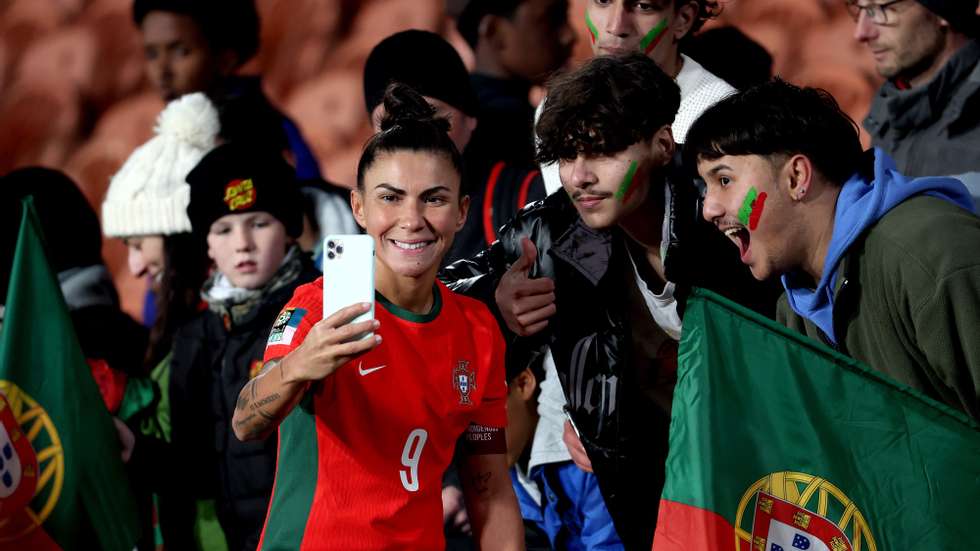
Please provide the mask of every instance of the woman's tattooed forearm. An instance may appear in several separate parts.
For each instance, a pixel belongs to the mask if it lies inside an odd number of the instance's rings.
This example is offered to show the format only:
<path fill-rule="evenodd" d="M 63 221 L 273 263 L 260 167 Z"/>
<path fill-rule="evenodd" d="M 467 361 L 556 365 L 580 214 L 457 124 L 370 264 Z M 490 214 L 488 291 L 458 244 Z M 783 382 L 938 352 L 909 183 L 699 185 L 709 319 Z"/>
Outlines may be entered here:
<path fill-rule="evenodd" d="M 242 390 L 238 399 L 236 406 L 236 410 L 245 410 L 249 404 L 251 400 L 250 396 L 254 391 L 255 380 L 253 379 L 248 382 Z"/>
<path fill-rule="evenodd" d="M 263 406 L 270 404 L 274 402 L 280 398 L 280 393 L 273 393 L 257 401 L 250 404 L 249 407 L 252 410 L 257 410 L 261 413 L 263 413 L 260 408 Z"/>
<path fill-rule="evenodd" d="M 242 432 L 245 439 L 257 438 L 264 434 L 278 422 L 278 417 L 262 408 L 276 403 L 281 397 L 281 393 L 275 392 L 259 397 L 258 382 L 264 374 L 271 370 L 281 363 L 279 360 L 272 360 L 265 364 L 259 374 L 248 382 L 241 391 L 236 406 L 236 412 L 240 418 L 234 421 L 234 428 Z"/>
<path fill-rule="evenodd" d="M 252 410 L 275 401 L 280 395 L 274 394 L 259 400 L 263 403 L 255 404 L 257 389 L 257 382 L 259 378 L 272 369 L 281 364 L 281 360 L 275 359 L 265 363 L 259 373 L 253 378 L 243 387 L 236 405 L 236 410 L 245 410 L 252 403 Z"/>
<path fill-rule="evenodd" d="M 490 480 L 492 476 L 492 472 L 488 471 L 486 472 L 478 473 L 469 477 L 469 487 L 478 494 L 484 494 L 490 489 Z"/>

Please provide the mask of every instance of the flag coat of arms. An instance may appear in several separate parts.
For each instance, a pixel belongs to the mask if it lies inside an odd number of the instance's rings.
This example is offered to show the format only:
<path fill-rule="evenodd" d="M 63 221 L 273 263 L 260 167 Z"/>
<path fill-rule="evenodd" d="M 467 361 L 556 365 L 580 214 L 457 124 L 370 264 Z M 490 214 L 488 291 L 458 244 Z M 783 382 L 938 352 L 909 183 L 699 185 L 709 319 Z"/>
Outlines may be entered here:
<path fill-rule="evenodd" d="M 120 440 L 78 343 L 60 287 L 47 261 L 32 201 L 26 199 L 9 285 L 6 294 L 4 318 L 0 338 L 0 390 L 6 398 L 0 415 L 10 442 L 15 444 L 20 470 L 19 489 L 26 481 L 36 486 L 25 507 L 17 493 L 19 506 L 0 515 L 0 549 L 132 551 L 139 534 L 137 510 L 120 455 Z M 0 456 L 6 457 L 6 448 L 0 448 Z"/>
<path fill-rule="evenodd" d="M 980 534 L 973 510 L 980 501 L 980 427 L 967 416 L 891 380 L 860 363 L 709 292 L 697 288 L 688 300 L 680 349 L 678 379 L 673 402 L 666 476 L 653 547 L 654 551 L 863 551 L 980 549 Z"/>
<path fill-rule="evenodd" d="M 25 436 L 4 394 L 0 391 L 0 520 L 18 512 L 32 500 L 37 484 L 37 458 L 29 441 Z"/>

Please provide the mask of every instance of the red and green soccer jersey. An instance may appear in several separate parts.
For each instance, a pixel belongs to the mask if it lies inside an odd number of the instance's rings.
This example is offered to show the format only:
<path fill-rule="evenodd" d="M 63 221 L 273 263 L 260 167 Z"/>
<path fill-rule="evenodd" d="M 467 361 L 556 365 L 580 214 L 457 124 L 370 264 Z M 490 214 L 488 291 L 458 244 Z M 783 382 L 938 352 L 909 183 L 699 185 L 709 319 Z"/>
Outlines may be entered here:
<path fill-rule="evenodd" d="M 505 401 L 504 342 L 494 318 L 481 302 L 455 294 L 438 282 L 432 311 L 424 316 L 405 311 L 378 296 L 375 311 L 382 342 L 368 353 L 346 364 L 313 387 L 279 427 L 279 449 L 275 484 L 259 550 L 443 549 L 441 482 L 459 436 L 472 424 L 498 428 L 506 425 Z M 265 354 L 265 361 L 284 356 L 302 342 L 313 325 L 322 319 L 322 278 L 299 288 L 274 325 Z"/>

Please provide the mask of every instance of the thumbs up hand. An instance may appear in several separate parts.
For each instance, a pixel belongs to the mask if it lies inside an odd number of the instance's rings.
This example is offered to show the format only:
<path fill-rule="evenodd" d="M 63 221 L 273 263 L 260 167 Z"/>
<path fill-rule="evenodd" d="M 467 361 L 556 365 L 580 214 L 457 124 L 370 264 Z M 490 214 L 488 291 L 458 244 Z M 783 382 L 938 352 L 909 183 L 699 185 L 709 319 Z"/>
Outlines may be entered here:
<path fill-rule="evenodd" d="M 533 243 L 526 237 L 521 240 L 522 254 L 501 278 L 495 293 L 495 299 L 502 316 L 509 329 L 520 336 L 528 336 L 538 333 L 546 327 L 549 319 L 556 313 L 554 286 L 553 280 L 545 277 L 532 279 L 527 276 L 536 261 L 537 251 Z"/>

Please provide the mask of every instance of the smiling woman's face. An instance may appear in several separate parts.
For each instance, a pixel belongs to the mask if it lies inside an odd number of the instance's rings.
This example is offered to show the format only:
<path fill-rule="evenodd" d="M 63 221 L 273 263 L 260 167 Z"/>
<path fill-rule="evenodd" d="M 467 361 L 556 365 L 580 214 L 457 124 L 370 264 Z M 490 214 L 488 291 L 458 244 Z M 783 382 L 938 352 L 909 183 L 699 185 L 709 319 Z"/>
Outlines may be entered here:
<path fill-rule="evenodd" d="M 380 154 L 365 172 L 363 178 L 363 188 L 352 192 L 352 208 L 358 223 L 375 239 L 376 263 L 380 277 L 386 274 L 412 278 L 427 277 L 434 278 L 443 257 L 451 247 L 455 234 L 464 224 L 469 203 L 468 198 L 460 199 L 460 176 L 449 158 L 444 154 L 425 151 L 400 150 Z"/>

